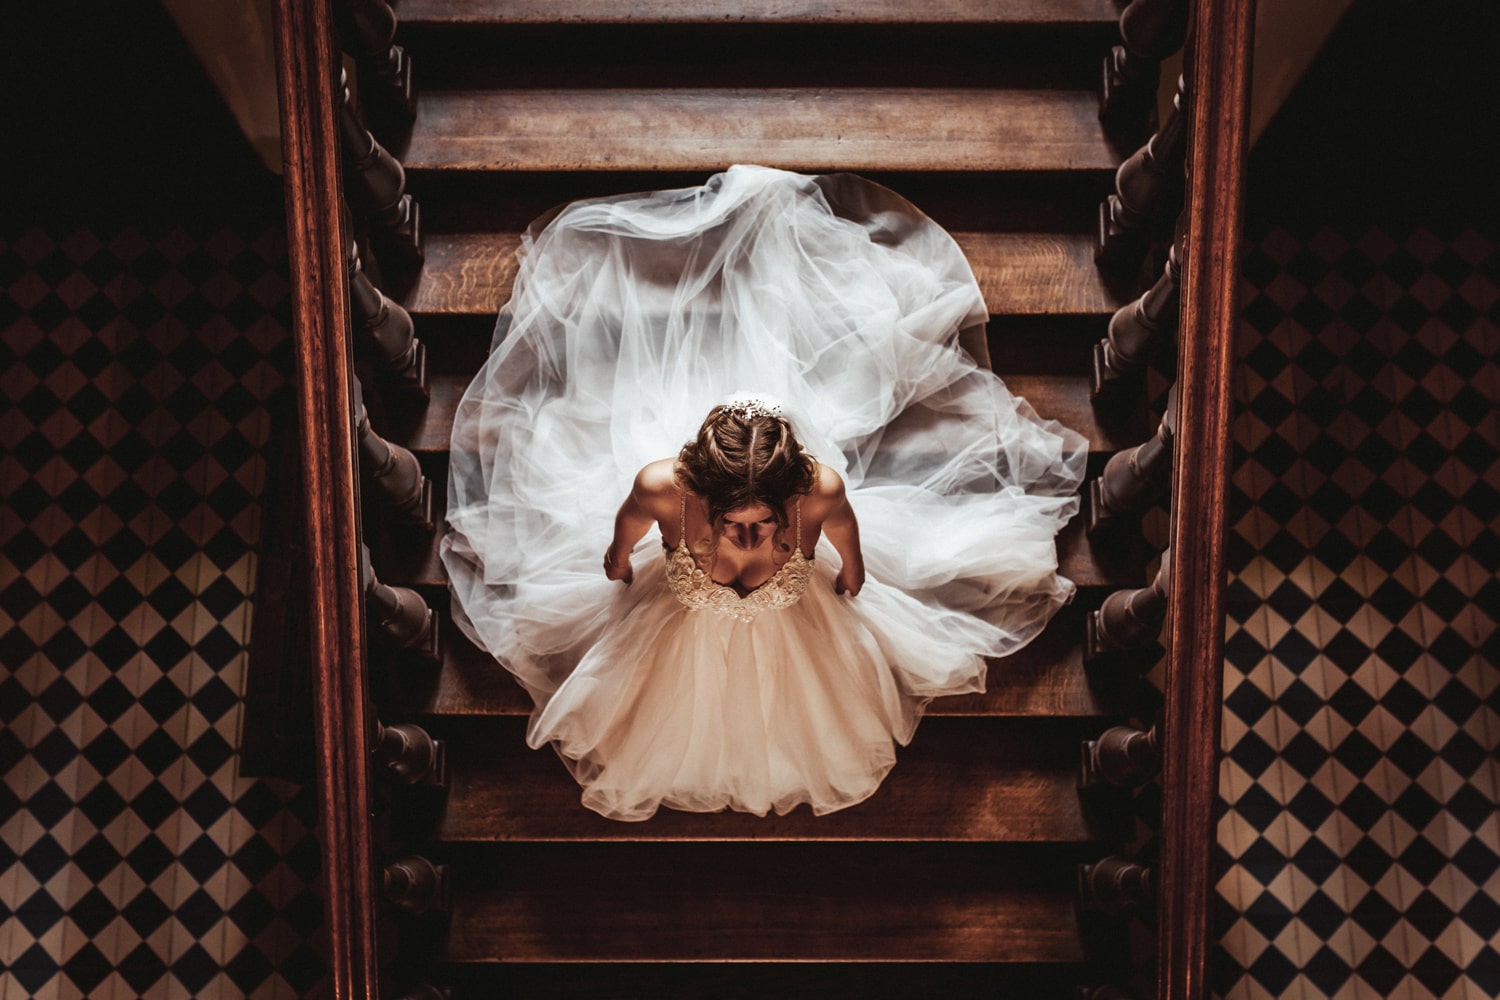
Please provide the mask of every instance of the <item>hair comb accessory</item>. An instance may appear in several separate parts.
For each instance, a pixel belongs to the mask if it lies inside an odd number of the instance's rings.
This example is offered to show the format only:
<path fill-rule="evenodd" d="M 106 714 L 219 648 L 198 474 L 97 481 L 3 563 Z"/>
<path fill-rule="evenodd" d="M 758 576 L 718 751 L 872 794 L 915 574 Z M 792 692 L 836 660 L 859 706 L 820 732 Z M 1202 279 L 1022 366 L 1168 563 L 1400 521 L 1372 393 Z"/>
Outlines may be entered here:
<path fill-rule="evenodd" d="M 724 407 L 744 419 L 756 417 L 772 417 L 779 418 L 783 416 L 782 404 L 772 398 L 752 393 L 737 393 Z"/>

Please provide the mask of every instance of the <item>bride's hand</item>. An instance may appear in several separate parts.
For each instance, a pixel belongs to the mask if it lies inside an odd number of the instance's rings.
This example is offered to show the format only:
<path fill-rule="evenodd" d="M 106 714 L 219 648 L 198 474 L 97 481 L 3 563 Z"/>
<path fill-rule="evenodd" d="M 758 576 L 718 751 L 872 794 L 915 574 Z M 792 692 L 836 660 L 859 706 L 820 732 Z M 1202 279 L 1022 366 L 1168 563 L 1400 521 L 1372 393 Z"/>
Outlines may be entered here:
<path fill-rule="evenodd" d="M 614 581 L 618 580 L 630 584 L 633 579 L 633 567 L 628 553 L 617 559 L 613 558 L 613 550 L 607 550 L 604 557 L 604 569 L 607 579 Z"/>
<path fill-rule="evenodd" d="M 838 573 L 835 582 L 835 593 L 840 594 L 846 593 L 851 597 L 857 596 L 862 588 L 865 581 L 865 573 L 862 565 L 852 565 L 845 563 Z"/>

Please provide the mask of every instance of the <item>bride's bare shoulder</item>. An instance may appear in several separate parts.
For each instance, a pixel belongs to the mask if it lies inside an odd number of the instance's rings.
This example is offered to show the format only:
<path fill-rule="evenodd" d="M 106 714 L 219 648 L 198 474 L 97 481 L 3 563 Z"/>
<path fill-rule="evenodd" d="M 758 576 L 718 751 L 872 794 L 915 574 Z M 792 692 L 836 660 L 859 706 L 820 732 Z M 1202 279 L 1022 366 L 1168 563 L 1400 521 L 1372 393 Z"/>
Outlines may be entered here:
<path fill-rule="evenodd" d="M 632 489 L 632 497 L 644 507 L 654 512 L 664 504 L 669 503 L 675 508 L 679 497 L 680 487 L 675 474 L 675 460 L 668 458 L 648 463 L 637 474 Z"/>
<path fill-rule="evenodd" d="M 816 468 L 816 474 L 813 486 L 804 503 L 805 507 L 804 514 L 819 520 L 840 506 L 845 499 L 845 484 L 840 475 L 830 467 L 819 463 Z"/>

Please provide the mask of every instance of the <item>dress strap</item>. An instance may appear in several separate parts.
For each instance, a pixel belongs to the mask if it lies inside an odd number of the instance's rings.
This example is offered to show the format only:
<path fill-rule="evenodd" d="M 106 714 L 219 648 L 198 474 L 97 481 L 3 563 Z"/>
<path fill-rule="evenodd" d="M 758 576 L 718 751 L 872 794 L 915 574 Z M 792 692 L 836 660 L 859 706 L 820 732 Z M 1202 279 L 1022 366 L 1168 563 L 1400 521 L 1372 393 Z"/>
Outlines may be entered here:
<path fill-rule="evenodd" d="M 685 516 L 686 504 L 686 488 L 680 488 L 679 535 L 679 541 L 678 548 L 682 547 L 686 540 Z"/>
<path fill-rule="evenodd" d="M 802 552 L 802 521 L 801 516 L 802 496 L 798 495 L 796 502 L 795 519 L 796 524 L 795 535 L 795 551 Z"/>

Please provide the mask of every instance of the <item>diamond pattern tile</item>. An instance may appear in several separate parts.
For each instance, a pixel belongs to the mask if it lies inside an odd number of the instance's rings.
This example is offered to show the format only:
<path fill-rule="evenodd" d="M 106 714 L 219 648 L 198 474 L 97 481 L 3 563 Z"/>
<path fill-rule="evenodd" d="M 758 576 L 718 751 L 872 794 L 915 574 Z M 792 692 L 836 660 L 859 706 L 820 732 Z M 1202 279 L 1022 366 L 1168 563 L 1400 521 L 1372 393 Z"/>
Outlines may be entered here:
<path fill-rule="evenodd" d="M 289 372 L 284 246 L 279 232 L 172 228 L 115 231 L 32 229 L 0 238 L 0 659 L 0 885 L 0 997 L 302 997 L 322 976 L 305 903 L 318 852 L 308 849 L 315 805 L 309 789 L 238 777 L 234 759 L 251 610 L 266 441 L 265 401 Z"/>
<path fill-rule="evenodd" d="M 1227 627 L 1219 847 L 1228 861 L 1221 880 L 1215 989 L 1222 997 L 1490 997 L 1500 988 L 1495 946 L 1500 929 L 1500 785 L 1496 608 L 1500 606 L 1500 461 L 1500 360 L 1496 241 L 1469 228 L 1444 235 L 1428 229 L 1297 232 L 1280 227 L 1254 234 L 1245 259 L 1235 485 L 1244 500 L 1231 521 L 1235 550 Z"/>

